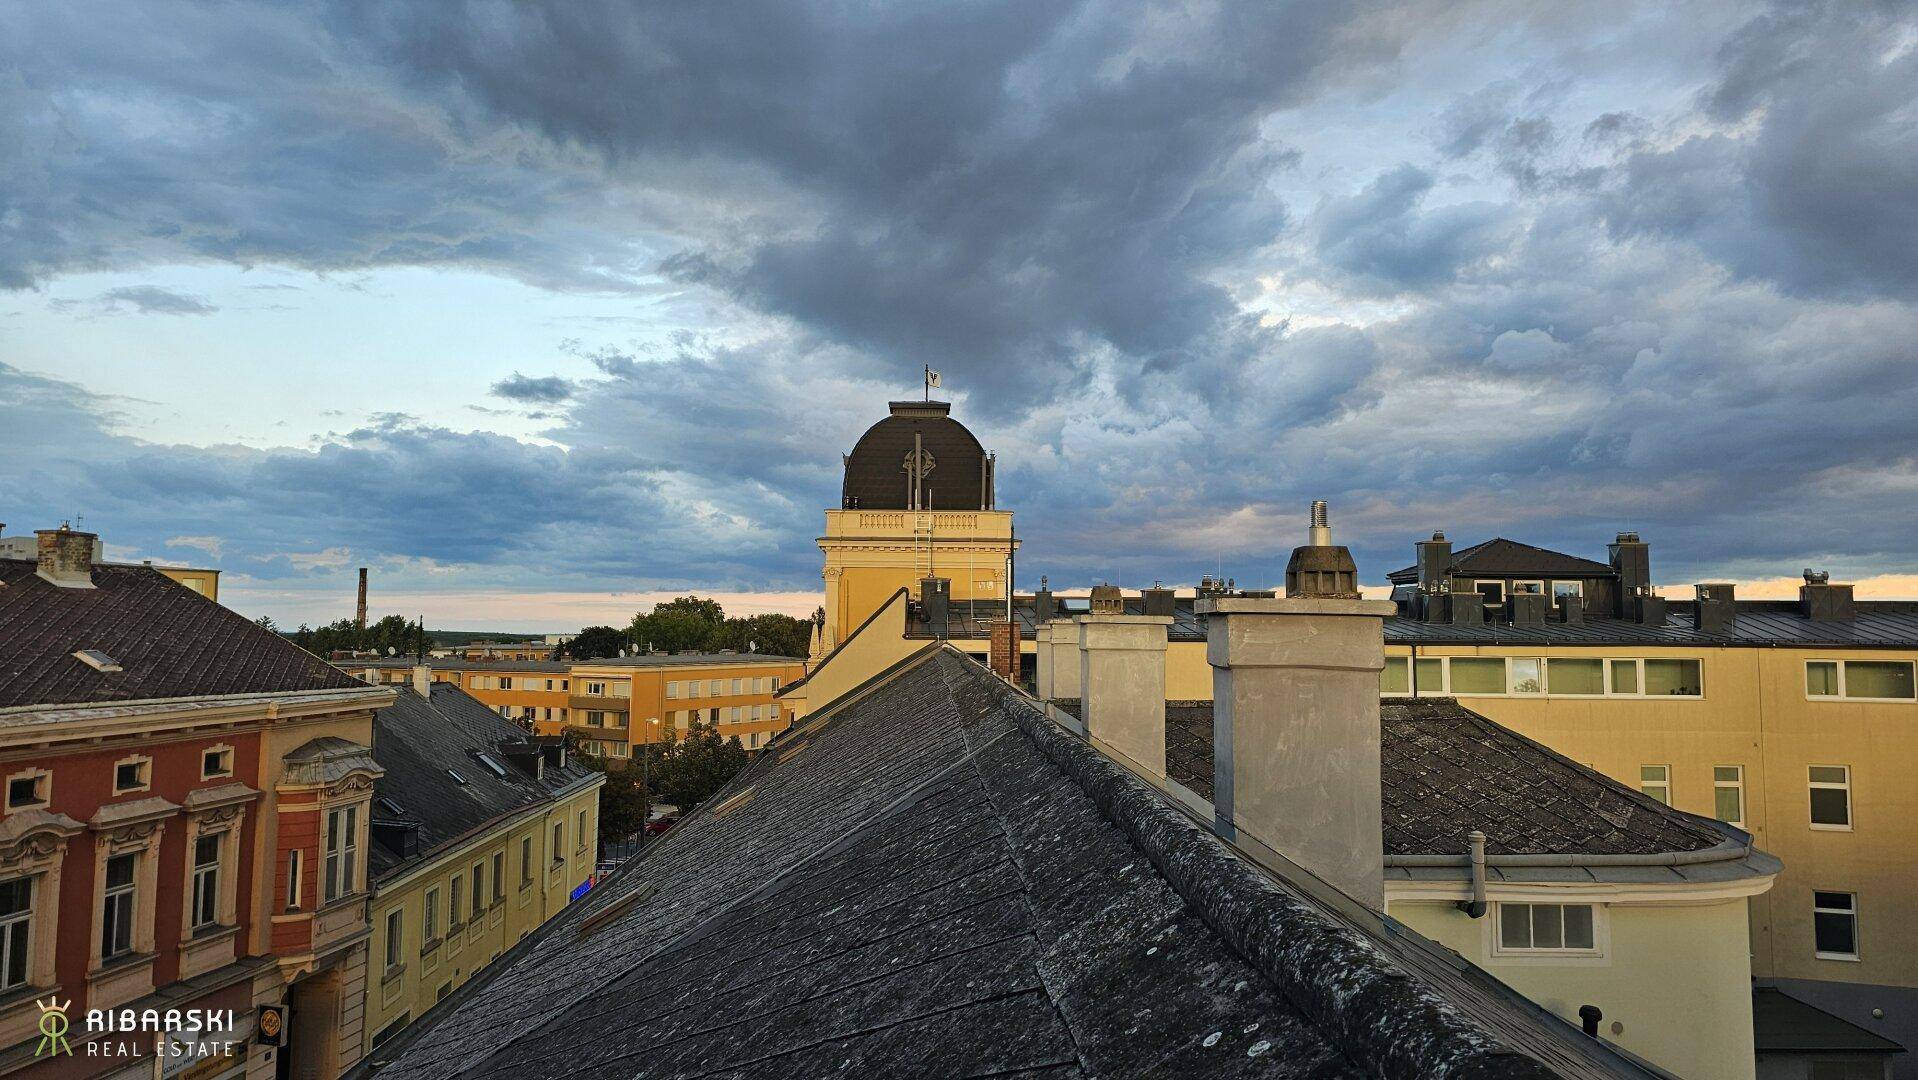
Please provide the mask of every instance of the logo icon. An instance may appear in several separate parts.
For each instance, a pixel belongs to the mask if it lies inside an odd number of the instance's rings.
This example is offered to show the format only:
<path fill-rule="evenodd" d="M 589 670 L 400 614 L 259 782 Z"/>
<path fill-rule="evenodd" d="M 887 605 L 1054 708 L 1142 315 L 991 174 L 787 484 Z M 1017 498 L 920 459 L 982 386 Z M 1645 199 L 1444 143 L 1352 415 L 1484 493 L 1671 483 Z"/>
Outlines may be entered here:
<path fill-rule="evenodd" d="M 66 1035 L 71 1025 L 65 1011 L 72 1005 L 71 999 L 61 1003 L 55 995 L 44 1001 L 35 1000 L 40 1012 L 38 1030 L 42 1036 L 35 1050 L 35 1057 L 56 1056 L 63 1052 L 69 1056 L 74 1054 Z"/>

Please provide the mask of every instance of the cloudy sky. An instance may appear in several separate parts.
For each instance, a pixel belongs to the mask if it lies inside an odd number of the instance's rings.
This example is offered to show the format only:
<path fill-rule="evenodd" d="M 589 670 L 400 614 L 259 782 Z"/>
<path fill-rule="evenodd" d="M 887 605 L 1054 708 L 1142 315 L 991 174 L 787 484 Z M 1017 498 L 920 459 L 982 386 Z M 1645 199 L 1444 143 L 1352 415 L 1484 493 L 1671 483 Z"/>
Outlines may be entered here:
<path fill-rule="evenodd" d="M 1896 591 L 1918 574 L 1918 28 L 1909 4 L 1144 2 L 431 3 L 19 4 L 0 12 L 0 514 L 13 533 L 78 516 L 120 555 L 219 565 L 232 606 L 292 623 L 349 614 L 354 566 L 374 567 L 377 610 L 424 611 L 432 624 L 528 629 L 618 618 L 661 590 L 719 591 L 741 610 L 809 609 L 841 452 L 932 364 L 957 412 L 1001 458 L 1001 500 L 1019 513 L 1021 584 L 1188 582 L 1215 570 L 1262 585 L 1279 575 L 1310 498 L 1325 497 L 1368 582 L 1409 561 L 1415 537 L 1441 527 L 1462 543 L 1500 534 L 1591 555 L 1623 527 L 1646 534 L 1660 581 L 1780 579 L 1813 564 Z"/>

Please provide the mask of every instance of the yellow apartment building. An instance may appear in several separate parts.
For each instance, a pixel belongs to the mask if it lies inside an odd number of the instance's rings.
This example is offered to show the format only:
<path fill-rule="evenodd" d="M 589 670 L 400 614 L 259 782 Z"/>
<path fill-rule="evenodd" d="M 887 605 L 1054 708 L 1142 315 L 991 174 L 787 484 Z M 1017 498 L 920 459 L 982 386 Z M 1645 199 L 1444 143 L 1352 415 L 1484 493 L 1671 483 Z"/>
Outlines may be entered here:
<path fill-rule="evenodd" d="M 460 687 L 501 716 L 521 721 L 528 726 L 546 725 L 554 731 L 570 721 L 571 663 L 564 662 L 524 660 L 467 660 L 451 657 L 429 659 L 433 680 Z M 411 682 L 414 662 L 409 658 L 339 661 L 337 665 L 371 684 L 405 685 Z"/>
<path fill-rule="evenodd" d="M 578 735 L 582 752 L 594 753 L 615 763 L 632 758 L 636 744 L 674 739 L 696 723 L 714 726 L 722 737 L 737 737 L 748 751 L 757 751 L 770 743 L 792 720 L 775 696 L 782 688 L 804 677 L 805 663 L 800 658 L 748 653 L 690 654 L 655 654 L 577 662 L 571 667 L 572 693 L 565 730 Z"/>
<path fill-rule="evenodd" d="M 385 771 L 375 785 L 370 824 L 370 959 L 365 980 L 364 1023 L 365 1052 L 377 1061 L 380 1046 L 586 891 L 593 883 L 597 857 L 598 795 L 604 775 L 567 758 L 563 742 L 536 740 L 458 687 L 431 682 L 422 668 L 417 680 L 375 718 L 374 755 Z"/>

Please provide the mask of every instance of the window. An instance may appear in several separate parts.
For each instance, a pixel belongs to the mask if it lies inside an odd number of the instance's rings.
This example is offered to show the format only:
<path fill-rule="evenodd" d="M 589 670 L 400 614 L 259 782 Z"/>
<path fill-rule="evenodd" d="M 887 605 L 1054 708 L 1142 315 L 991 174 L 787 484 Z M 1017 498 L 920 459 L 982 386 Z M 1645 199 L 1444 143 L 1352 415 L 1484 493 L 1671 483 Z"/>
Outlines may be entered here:
<path fill-rule="evenodd" d="M 505 890 L 505 859 L 503 851 L 492 855 L 492 899 L 497 902 L 503 899 Z"/>
<path fill-rule="evenodd" d="M 1702 686 L 1699 661 L 1686 659 L 1647 659 L 1642 662 L 1644 693 L 1648 696 L 1702 696 Z"/>
<path fill-rule="evenodd" d="M 31 927 L 33 878 L 19 878 L 0 884 L 0 992 L 10 991 L 28 983 L 31 950 Z"/>
<path fill-rule="evenodd" d="M 1568 597 L 1582 599 L 1582 581 L 1576 580 L 1569 581 L 1560 580 L 1552 582 L 1552 592 L 1554 606 L 1562 599 Z"/>
<path fill-rule="evenodd" d="M 1713 770 L 1714 782 L 1714 815 L 1721 821 L 1742 827 L 1744 822 L 1743 766 L 1715 766 Z"/>
<path fill-rule="evenodd" d="M 556 864 L 563 863 L 564 842 L 563 838 L 564 822 L 555 822 L 552 829 L 552 861 Z"/>
<path fill-rule="evenodd" d="M 472 916 L 476 920 L 482 915 L 485 906 L 484 899 L 484 889 L 483 864 L 476 863 L 471 867 Z"/>
<path fill-rule="evenodd" d="M 114 780 L 114 794 L 145 790 L 149 788 L 151 761 L 147 758 L 136 758 L 121 761 L 115 765 Z"/>
<path fill-rule="evenodd" d="M 498 681 L 500 690 L 509 690 L 513 689 L 513 679 L 510 677 L 501 677 Z"/>
<path fill-rule="evenodd" d="M 743 680 L 736 678 L 731 681 L 731 695 L 735 696 L 739 696 L 744 693 Z"/>
<path fill-rule="evenodd" d="M 585 692 L 586 696 L 605 696 L 606 692 L 606 684 L 603 682 L 589 682 L 585 684 Z"/>
<path fill-rule="evenodd" d="M 1609 664 L 1611 677 L 1610 692 L 1615 695 L 1636 695 L 1638 691 L 1638 665 L 1636 660 L 1611 660 Z"/>
<path fill-rule="evenodd" d="M 329 903 L 355 891 L 357 863 L 358 806 L 329 810 L 327 817 L 324 900 Z"/>
<path fill-rule="evenodd" d="M 133 946 L 133 926 L 136 908 L 136 889 L 135 876 L 139 857 L 135 852 L 110 857 L 107 861 L 104 899 L 102 915 L 101 952 L 102 959 L 111 959 L 131 953 Z"/>
<path fill-rule="evenodd" d="M 1415 661 L 1413 673 L 1414 680 L 1413 689 L 1417 694 L 1440 694 L 1446 692 L 1446 678 L 1445 663 L 1444 659 L 1426 658 Z"/>
<path fill-rule="evenodd" d="M 588 811 L 581 809 L 578 814 L 576 837 L 577 850 L 583 851 L 586 845 L 587 825 L 587 817 Z"/>
<path fill-rule="evenodd" d="M 50 796 L 51 774 L 43 770 L 31 770 L 8 778 L 6 790 L 6 810 L 10 811 L 28 807 L 46 805 Z"/>
<path fill-rule="evenodd" d="M 1506 692 L 1506 664 L 1503 658 L 1459 657 L 1450 659 L 1451 692 L 1458 695 L 1479 694 L 1502 694 Z"/>
<path fill-rule="evenodd" d="M 399 967 L 402 962 L 403 930 L 403 909 L 396 908 L 387 914 L 385 932 L 384 965 L 386 971 L 390 973 Z"/>
<path fill-rule="evenodd" d="M 1502 605 L 1504 601 L 1504 581 L 1478 581 L 1475 585 L 1476 590 L 1481 596 L 1486 606 L 1490 607 Z"/>
<path fill-rule="evenodd" d="M 1807 697 L 1828 697 L 1880 701 L 1910 701 L 1918 699 L 1918 687 L 1914 687 L 1914 663 L 1909 661 L 1815 660 L 1806 663 Z"/>
<path fill-rule="evenodd" d="M 1544 690 L 1542 673 L 1543 661 L 1538 658 L 1513 658 L 1510 662 L 1510 672 L 1511 692 L 1515 694 L 1541 694 Z"/>
<path fill-rule="evenodd" d="M 1809 766 L 1810 825 L 1814 830 L 1851 831 L 1849 766 L 1819 766 Z"/>
<path fill-rule="evenodd" d="M 1820 958 L 1858 960 L 1857 917 L 1854 893 L 1815 891 L 1814 896 L 1814 931 L 1816 956 Z"/>
<path fill-rule="evenodd" d="M 1588 904 L 1560 904 L 1499 902 L 1499 951 L 1578 953 L 1593 953 L 1597 952 L 1594 907 Z"/>
<path fill-rule="evenodd" d="M 586 722 L 588 726 L 600 727 L 604 726 L 604 722 L 605 712 L 597 710 L 588 710 L 586 713 Z"/>
<path fill-rule="evenodd" d="M 533 855 L 532 846 L 533 842 L 530 836 L 522 837 L 521 848 L 521 860 L 522 870 L 521 883 L 522 887 L 530 885 L 533 879 Z"/>
<path fill-rule="evenodd" d="M 666 698 L 671 699 L 681 698 L 683 685 L 681 681 L 667 681 L 665 685 Z"/>
<path fill-rule="evenodd" d="M 232 749 L 228 747 L 214 747 L 202 752 L 201 779 L 210 779 L 231 776 L 233 771 L 232 764 Z"/>
<path fill-rule="evenodd" d="M 463 877 L 456 873 L 451 878 L 449 884 L 449 930 L 457 929 L 461 925 Z"/>
<path fill-rule="evenodd" d="M 302 865 L 303 859 L 303 851 L 294 848 L 289 854 L 286 887 L 286 896 L 285 911 L 299 911 L 301 904 L 301 893 L 303 885 Z"/>
<path fill-rule="evenodd" d="M 780 688 L 780 678 L 775 676 L 770 679 L 770 684 L 771 692 L 777 693 Z"/>
<path fill-rule="evenodd" d="M 435 941 L 438 935 L 438 914 L 440 898 L 439 888 L 429 888 L 425 893 L 422 926 L 423 945 Z"/>
<path fill-rule="evenodd" d="M 214 926 L 218 921 L 219 875 L 221 839 L 220 835 L 203 835 L 195 838 L 190 925 L 196 930 Z"/>
<path fill-rule="evenodd" d="M 1641 765 L 1640 770 L 1641 775 L 1640 788 L 1641 792 L 1667 806 L 1671 805 L 1670 765 Z"/>
<path fill-rule="evenodd" d="M 1598 696 L 1604 694 L 1604 663 L 1596 659 L 1568 658 L 1552 658 L 1547 661 L 1548 689 L 1552 695 Z"/>

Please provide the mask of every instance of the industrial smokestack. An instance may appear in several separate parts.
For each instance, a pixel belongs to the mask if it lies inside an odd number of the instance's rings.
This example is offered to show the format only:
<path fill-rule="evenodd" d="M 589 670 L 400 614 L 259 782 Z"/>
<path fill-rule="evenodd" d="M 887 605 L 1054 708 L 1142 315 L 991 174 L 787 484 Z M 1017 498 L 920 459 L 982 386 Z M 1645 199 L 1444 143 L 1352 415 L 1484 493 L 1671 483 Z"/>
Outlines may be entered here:
<path fill-rule="evenodd" d="M 358 583 L 356 625 L 358 629 L 363 631 L 366 627 L 367 617 L 368 568 L 360 567 L 358 573 Z"/>

